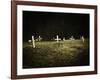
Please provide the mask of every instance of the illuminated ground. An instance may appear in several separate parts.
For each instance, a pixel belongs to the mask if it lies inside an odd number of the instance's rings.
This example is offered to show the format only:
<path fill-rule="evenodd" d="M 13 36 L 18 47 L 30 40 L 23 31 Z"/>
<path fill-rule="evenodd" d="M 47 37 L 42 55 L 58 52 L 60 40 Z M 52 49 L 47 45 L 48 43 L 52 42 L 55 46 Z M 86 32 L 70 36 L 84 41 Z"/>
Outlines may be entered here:
<path fill-rule="evenodd" d="M 81 40 L 77 40 L 71 41 L 72 40 L 67 40 L 65 41 L 61 41 L 57 43 L 56 41 L 46 41 L 36 42 L 36 48 L 32 48 L 32 44 L 27 42 L 24 42 L 23 45 L 23 68 L 35 68 L 50 67 L 57 67 L 72 66 L 82 66 L 89 65 L 89 44 L 88 40 L 85 40 L 84 44 Z"/>

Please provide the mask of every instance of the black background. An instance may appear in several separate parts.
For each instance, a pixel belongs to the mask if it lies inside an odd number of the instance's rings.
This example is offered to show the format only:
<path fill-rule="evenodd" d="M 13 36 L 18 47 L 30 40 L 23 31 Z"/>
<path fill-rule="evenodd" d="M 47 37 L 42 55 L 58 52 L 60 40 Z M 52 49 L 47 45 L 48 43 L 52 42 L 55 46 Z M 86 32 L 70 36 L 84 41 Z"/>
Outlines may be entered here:
<path fill-rule="evenodd" d="M 54 37 L 56 37 L 56 35 L 59 35 L 60 38 L 66 37 L 67 38 L 71 38 L 69 37 L 74 36 L 77 40 L 80 36 L 84 36 L 85 38 L 89 38 L 89 14 L 85 14 L 73 13 L 64 13 L 48 12 L 41 12 L 27 11 L 23 11 L 23 41 L 28 41 L 26 40 L 31 39 L 31 36 L 34 35 L 36 37 L 40 36 L 39 35 L 45 40 L 49 40 Z"/>

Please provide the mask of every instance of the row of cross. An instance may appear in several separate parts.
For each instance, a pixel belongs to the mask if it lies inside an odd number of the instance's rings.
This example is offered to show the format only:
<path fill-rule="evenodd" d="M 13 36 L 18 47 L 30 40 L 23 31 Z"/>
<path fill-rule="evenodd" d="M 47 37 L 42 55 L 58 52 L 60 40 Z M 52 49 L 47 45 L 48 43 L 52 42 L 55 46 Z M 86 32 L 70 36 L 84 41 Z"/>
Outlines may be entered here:
<path fill-rule="evenodd" d="M 32 42 L 31 40 L 32 44 L 32 47 L 35 48 L 35 39 L 33 35 L 32 37 Z M 57 34 L 56 39 L 53 40 L 56 40 L 58 42 L 62 39 L 58 37 L 60 36 L 58 36 Z M 75 37 L 71 36 L 70 40 L 74 40 L 74 38 Z M 81 38 L 84 44 L 84 40 L 85 40 L 83 36 Z M 41 39 L 40 35 L 39 38 Z M 66 38 L 63 39 L 64 41 L 65 39 Z"/>

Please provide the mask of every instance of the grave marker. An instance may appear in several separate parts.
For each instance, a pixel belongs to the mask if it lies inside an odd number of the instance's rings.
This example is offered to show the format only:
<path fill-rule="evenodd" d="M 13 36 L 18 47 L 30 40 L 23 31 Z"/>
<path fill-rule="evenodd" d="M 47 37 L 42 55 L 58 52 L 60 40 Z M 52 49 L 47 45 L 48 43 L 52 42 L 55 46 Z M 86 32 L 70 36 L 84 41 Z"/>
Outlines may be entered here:
<path fill-rule="evenodd" d="M 63 41 L 67 40 L 65 38 L 65 37 L 63 37 Z"/>
<path fill-rule="evenodd" d="M 61 40 L 57 34 L 55 41 L 56 39 L 57 41 L 58 42 Z"/>
<path fill-rule="evenodd" d="M 70 39 L 71 40 L 75 40 L 75 39 L 72 35 Z"/>
<path fill-rule="evenodd" d="M 29 43 L 33 42 L 31 41 L 33 40 L 28 40 Z"/>
<path fill-rule="evenodd" d="M 32 38 L 32 47 L 35 48 L 35 40 L 33 35 Z"/>
<path fill-rule="evenodd" d="M 85 40 L 83 36 L 81 37 L 83 44 Z"/>
<path fill-rule="evenodd" d="M 40 42 L 42 39 L 40 35 L 38 39 L 39 39 Z"/>

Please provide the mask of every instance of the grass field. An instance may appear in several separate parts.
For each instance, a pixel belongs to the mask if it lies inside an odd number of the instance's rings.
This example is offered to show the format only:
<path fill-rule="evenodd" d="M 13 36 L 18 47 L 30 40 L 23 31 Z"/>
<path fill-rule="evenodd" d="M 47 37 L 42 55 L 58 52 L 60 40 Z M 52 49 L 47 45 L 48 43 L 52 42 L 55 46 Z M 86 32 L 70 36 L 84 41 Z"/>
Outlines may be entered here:
<path fill-rule="evenodd" d="M 84 44 L 81 40 L 77 40 L 71 41 L 72 40 L 67 40 L 65 41 L 61 41 L 57 43 L 56 41 L 46 41 L 36 42 L 36 47 L 34 48 L 32 48 L 32 44 L 27 42 L 24 42 L 23 45 L 23 68 L 35 68 L 50 67 L 57 67 L 72 66 L 82 66 L 89 65 L 89 41 L 87 40 L 85 40 Z"/>

